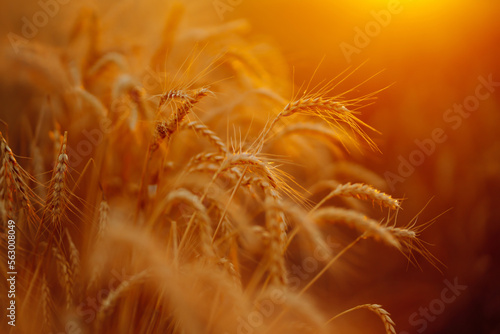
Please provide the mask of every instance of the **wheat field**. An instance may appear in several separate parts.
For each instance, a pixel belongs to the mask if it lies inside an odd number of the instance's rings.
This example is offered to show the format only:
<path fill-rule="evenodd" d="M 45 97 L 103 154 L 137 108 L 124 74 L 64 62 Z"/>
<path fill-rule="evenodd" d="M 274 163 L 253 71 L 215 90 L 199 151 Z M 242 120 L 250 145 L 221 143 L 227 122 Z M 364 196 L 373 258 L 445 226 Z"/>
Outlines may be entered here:
<path fill-rule="evenodd" d="M 26 1 L 26 6 L 6 5 L 1 71 L 0 154 L 1 275 L 2 333 L 370 333 L 403 334 L 415 331 L 401 309 L 418 310 L 423 303 L 412 301 L 412 286 L 421 288 L 419 276 L 436 277 L 438 296 L 445 283 L 463 302 L 452 262 L 446 255 L 446 230 L 435 226 L 450 218 L 451 207 L 429 198 L 453 193 L 445 187 L 437 194 L 426 192 L 409 181 L 394 189 L 383 168 L 393 156 L 377 126 L 376 106 L 391 90 L 391 82 L 381 83 L 373 64 L 344 65 L 333 73 L 312 60 L 295 74 L 285 47 L 255 33 L 250 22 L 258 15 L 259 5 L 232 1 L 107 2 L 96 4 L 53 0 L 39 3 Z M 397 294 L 407 297 L 406 304 L 393 302 Z M 249 20 L 239 17 L 238 10 L 247 13 Z"/>

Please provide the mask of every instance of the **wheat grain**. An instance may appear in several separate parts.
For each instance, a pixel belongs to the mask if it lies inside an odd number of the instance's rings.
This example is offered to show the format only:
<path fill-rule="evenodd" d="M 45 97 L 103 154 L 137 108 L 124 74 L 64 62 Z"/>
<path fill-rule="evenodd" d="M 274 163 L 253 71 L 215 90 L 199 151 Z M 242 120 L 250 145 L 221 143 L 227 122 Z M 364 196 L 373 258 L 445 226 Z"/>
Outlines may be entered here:
<path fill-rule="evenodd" d="M 218 163 L 219 165 L 224 161 L 225 157 L 225 155 L 221 155 L 220 153 L 216 153 L 212 152 L 208 153 L 203 152 L 196 155 L 192 157 L 186 165 L 184 169 L 185 169 L 186 173 L 190 173 L 198 169 L 199 169 L 199 165 L 203 163 Z"/>
<path fill-rule="evenodd" d="M 209 95 L 213 95 L 213 94 L 208 87 L 203 87 L 198 89 L 188 90 L 171 90 L 161 95 L 160 100 L 158 106 L 158 111 L 166 103 L 171 100 L 175 100 L 178 99 L 185 103 L 194 104 L 199 101 L 203 97 Z"/>
<path fill-rule="evenodd" d="M 384 309 L 383 309 L 381 305 L 376 304 L 372 304 L 367 306 L 367 308 L 378 314 L 384 324 L 386 331 L 387 334 L 396 334 L 395 327 L 394 329 L 395 324 L 391 318 L 390 319 L 390 314 Z"/>
<path fill-rule="evenodd" d="M 377 304 L 367 304 L 356 307 L 356 309 L 363 308 L 365 308 L 373 312 L 379 316 L 383 323 L 385 328 L 386 334 L 396 334 L 395 327 L 394 329 L 395 324 L 391 318 L 390 319 L 390 315 L 381 305 Z"/>
<path fill-rule="evenodd" d="M 224 155 L 228 152 L 226 146 L 218 136 L 205 125 L 195 121 L 185 124 L 184 126 L 191 129 L 195 132 L 198 133 L 204 137 L 208 139 L 209 142 L 213 144 L 218 151 L 219 153 Z"/>

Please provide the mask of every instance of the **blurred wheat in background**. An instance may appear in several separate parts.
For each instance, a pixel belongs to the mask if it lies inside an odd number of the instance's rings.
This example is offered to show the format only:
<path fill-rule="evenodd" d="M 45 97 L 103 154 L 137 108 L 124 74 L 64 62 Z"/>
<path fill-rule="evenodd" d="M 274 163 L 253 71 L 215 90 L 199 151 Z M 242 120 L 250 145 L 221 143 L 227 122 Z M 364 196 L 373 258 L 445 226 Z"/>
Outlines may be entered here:
<path fill-rule="evenodd" d="M 471 313 L 482 325 L 469 320 L 463 332 L 498 333 L 500 329 L 494 319 L 500 315 L 493 243 L 487 237 L 498 235 L 498 211 L 493 207 L 500 168 L 496 130 L 498 110 L 497 68 L 479 71 L 462 97 L 445 102 L 446 89 L 428 84 L 403 92 L 384 74 L 373 75 L 389 65 L 380 61 L 376 40 L 385 28 L 390 37 L 398 15 L 404 18 L 410 4 L 364 4 L 372 17 L 360 24 L 352 6 L 314 1 L 304 9 L 300 3 L 226 1 L 104 2 L 99 4 L 52 0 L 5 5 L 2 19 L 0 145 L 1 285 L 2 333 L 411 333 L 460 332 L 448 320 L 457 314 Z M 332 28 L 322 27 L 323 7 L 335 18 L 346 12 L 353 19 L 332 38 Z M 328 60 L 315 59 L 315 45 L 327 44 L 337 37 L 335 66 Z M 459 165 L 471 157 L 477 142 L 485 150 L 473 171 Z M 15 234 L 15 281 L 11 279 L 9 247 Z M 421 121 L 435 103 L 440 106 L 435 124 Z M 290 21 L 302 12 L 304 23 L 315 22 L 298 32 Z M 408 70 L 416 66 L 409 57 L 393 66 Z M 481 283 L 495 297 L 482 299 Z M 366 61 L 362 53 L 375 54 L 374 60 Z M 289 16 L 280 20 L 276 8 Z M 457 109 L 452 103 L 463 103 L 466 109 Z M 276 15 L 271 27 L 267 15 Z M 345 16 L 334 25 L 344 26 Z M 437 91 L 438 99 L 425 95 Z"/>

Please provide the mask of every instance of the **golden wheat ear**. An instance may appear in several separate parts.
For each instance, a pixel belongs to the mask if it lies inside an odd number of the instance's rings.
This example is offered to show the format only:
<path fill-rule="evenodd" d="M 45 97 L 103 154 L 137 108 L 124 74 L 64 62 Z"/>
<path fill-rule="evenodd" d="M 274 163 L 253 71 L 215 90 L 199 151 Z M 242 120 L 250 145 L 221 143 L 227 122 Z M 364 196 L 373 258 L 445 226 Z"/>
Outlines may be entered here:
<path fill-rule="evenodd" d="M 397 213 L 390 217 L 385 225 L 388 230 L 399 240 L 402 246 L 400 251 L 407 259 L 412 264 L 422 270 L 422 269 L 417 258 L 417 254 L 421 256 L 441 273 L 443 273 L 443 269 L 447 266 L 437 258 L 437 257 L 426 247 L 432 245 L 421 239 L 421 233 L 430 226 L 441 216 L 447 213 L 450 209 L 443 212 L 437 216 L 426 222 L 421 224 L 416 225 L 420 215 L 425 209 L 430 202 L 430 200 L 404 227 L 396 227 Z M 393 221 L 391 225 L 388 224 Z"/>
<path fill-rule="evenodd" d="M 55 235 L 62 236 L 62 223 L 65 209 L 67 208 L 69 201 L 69 191 L 67 185 L 67 175 L 69 168 L 69 159 L 66 151 L 67 147 L 67 132 L 64 132 L 61 142 L 61 146 L 56 163 L 53 169 L 52 177 L 49 186 L 48 193 L 40 227 L 37 234 L 37 241 L 47 230 L 51 236 Z"/>
<path fill-rule="evenodd" d="M 393 198 L 389 195 L 378 190 L 370 185 L 358 183 L 353 184 L 349 183 L 339 185 L 319 202 L 311 211 L 312 212 L 318 208 L 328 200 L 336 196 L 353 197 L 365 200 L 370 200 L 374 203 L 378 204 L 382 207 L 386 207 L 393 210 L 400 209 L 400 204 L 399 200 Z"/>
<path fill-rule="evenodd" d="M 381 305 L 377 304 L 365 304 L 363 305 L 359 305 L 357 306 L 342 312 L 335 316 L 325 323 L 325 326 L 339 317 L 356 310 L 362 309 L 366 309 L 376 314 L 381 320 L 383 322 L 386 334 L 396 334 L 395 325 L 394 321 L 390 318 L 390 313 L 385 310 Z"/>
<path fill-rule="evenodd" d="M 16 218 L 16 200 L 20 201 L 21 205 L 21 209 L 25 211 L 29 223 L 24 232 L 29 232 L 31 228 L 39 223 L 39 219 L 32 204 L 40 204 L 42 202 L 29 186 L 27 182 L 30 181 L 37 185 L 35 178 L 28 174 L 18 163 L 11 149 L 0 131 L 0 153 L 2 156 L 0 170 L 0 194 L 2 202 L 3 213 L 6 219 Z"/>
<path fill-rule="evenodd" d="M 222 140 L 217 134 L 209 129 L 206 125 L 201 123 L 198 121 L 192 121 L 183 125 L 183 127 L 188 128 L 192 130 L 197 134 L 207 139 L 217 150 L 220 154 L 225 155 L 227 152 L 226 144 Z"/>

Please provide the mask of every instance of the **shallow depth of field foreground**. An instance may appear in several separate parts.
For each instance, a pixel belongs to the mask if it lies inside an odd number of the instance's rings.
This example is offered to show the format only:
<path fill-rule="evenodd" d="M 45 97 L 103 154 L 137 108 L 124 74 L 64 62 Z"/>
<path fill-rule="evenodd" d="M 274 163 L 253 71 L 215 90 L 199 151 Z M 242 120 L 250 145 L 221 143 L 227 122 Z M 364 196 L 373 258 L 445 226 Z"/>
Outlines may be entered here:
<path fill-rule="evenodd" d="M 499 240 L 500 116 L 500 26 L 494 18 L 500 6 L 486 1 L 357 1 L 335 4 L 331 1 L 198 0 L 98 2 L 44 0 L 2 4 L 0 55 L 0 272 L 0 333 L 88 334 L 93 333 L 175 333 L 184 334 L 339 333 L 402 334 L 425 333 L 500 333 Z"/>

